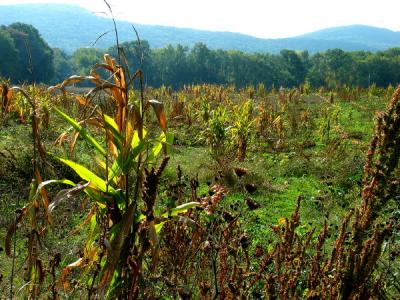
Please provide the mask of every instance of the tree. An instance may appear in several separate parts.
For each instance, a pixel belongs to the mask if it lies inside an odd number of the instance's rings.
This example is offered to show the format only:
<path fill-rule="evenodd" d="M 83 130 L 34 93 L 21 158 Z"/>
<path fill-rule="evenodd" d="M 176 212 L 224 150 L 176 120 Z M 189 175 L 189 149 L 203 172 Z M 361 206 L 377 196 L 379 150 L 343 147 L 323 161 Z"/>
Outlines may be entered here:
<path fill-rule="evenodd" d="M 17 79 L 20 81 L 37 82 L 45 82 L 50 80 L 54 75 L 53 52 L 49 45 L 43 40 L 36 28 L 31 25 L 20 23 L 13 23 L 7 27 L 7 30 L 14 42 L 15 46 L 18 51 L 18 67 L 19 75 Z"/>
<path fill-rule="evenodd" d="M 332 49 L 322 53 L 318 53 L 313 56 L 311 60 L 312 66 L 308 73 L 308 78 L 314 86 L 325 86 L 331 88 L 342 85 L 352 85 L 357 81 L 355 76 L 357 68 L 357 64 L 349 53 L 339 49 Z"/>
<path fill-rule="evenodd" d="M 95 64 L 103 62 L 102 61 L 103 52 L 101 50 L 93 48 L 80 48 L 73 53 L 70 60 L 72 64 L 74 72 L 78 75 L 85 75 L 89 74 L 91 69 Z"/>
<path fill-rule="evenodd" d="M 290 86 L 297 86 L 302 83 L 304 82 L 306 74 L 306 70 L 304 62 L 302 57 L 296 52 L 292 50 L 289 50 L 285 49 L 280 52 L 283 62 L 283 66 L 281 67 L 286 67 L 290 76 L 287 81 L 287 85 Z M 308 54 L 303 57 L 308 57 Z"/>
<path fill-rule="evenodd" d="M 54 57 L 54 67 L 55 71 L 54 76 L 52 80 L 52 83 L 56 84 L 61 82 L 68 77 L 72 75 L 73 75 L 73 70 L 68 56 L 63 50 L 56 48 L 53 49 Z"/>
<path fill-rule="evenodd" d="M 145 40 L 139 41 L 135 41 L 125 42 L 120 44 L 120 49 L 122 49 L 121 54 L 121 58 L 126 58 L 126 63 L 127 61 L 129 67 L 129 71 L 132 75 L 139 69 L 143 70 L 145 77 L 150 69 L 152 64 L 151 60 L 150 53 L 151 52 L 149 43 Z M 106 51 L 117 59 L 118 55 L 117 47 L 113 46 Z M 125 59 L 120 62 L 124 63 Z"/>
<path fill-rule="evenodd" d="M 188 57 L 188 61 L 190 65 L 192 72 L 192 78 L 194 83 L 220 83 L 217 76 L 219 68 L 219 63 L 215 55 L 215 51 L 208 49 L 206 45 L 202 43 L 197 43 L 192 49 Z"/>
<path fill-rule="evenodd" d="M 374 83 L 379 86 L 387 86 L 391 84 L 395 85 L 397 83 L 395 79 L 397 77 L 398 69 L 394 68 L 394 63 L 393 58 L 389 58 L 382 55 L 378 53 L 370 56 L 366 61 L 366 67 L 368 71 L 369 81 L 370 84 Z"/>
<path fill-rule="evenodd" d="M 163 85 L 170 85 L 176 88 L 180 87 L 186 83 L 190 83 L 193 79 L 191 76 L 191 68 L 188 64 L 187 56 L 188 48 L 181 45 L 177 45 L 175 49 L 171 44 L 163 48 L 157 49 L 152 51 L 152 74 L 153 82 L 158 86 Z"/>
<path fill-rule="evenodd" d="M 4 26 L 0 30 L 0 77 L 5 77 L 13 80 L 18 77 L 18 73 L 15 70 L 18 63 L 18 52 L 11 37 Z"/>

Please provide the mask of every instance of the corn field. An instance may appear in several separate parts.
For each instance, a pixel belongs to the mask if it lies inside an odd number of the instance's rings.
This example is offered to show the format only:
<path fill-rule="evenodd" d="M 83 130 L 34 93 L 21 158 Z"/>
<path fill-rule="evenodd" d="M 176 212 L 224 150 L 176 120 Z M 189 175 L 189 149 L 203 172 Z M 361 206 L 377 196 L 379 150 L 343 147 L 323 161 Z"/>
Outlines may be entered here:
<path fill-rule="evenodd" d="M 53 87 L 31 86 L 16 87 L 4 80 L 1 85 L 1 125 L 5 133 L 10 127 L 21 131 L 20 140 L 25 139 L 27 162 L 22 163 L 16 145 L 11 143 L 1 149 L 2 207 L 7 213 L 2 223 L 0 281 L 1 298 L 18 299 L 319 299 L 343 299 L 398 298 L 399 213 L 400 88 L 380 89 L 374 86 L 368 89 L 341 87 L 327 91 L 302 86 L 288 90 L 267 89 L 262 85 L 236 90 L 234 86 L 190 85 L 177 92 L 165 86 L 155 90 L 144 86 L 141 69 L 131 74 L 125 60 L 105 55 L 104 61 L 94 66 L 88 75 L 71 76 Z M 264 216 L 269 195 L 281 194 L 290 187 L 289 178 L 309 178 L 318 178 L 318 196 L 296 192 L 288 213 L 278 210 L 270 211 L 268 219 Z M 196 158 L 190 157 L 185 169 L 177 154 L 189 149 L 204 149 L 199 159 L 208 159 L 202 170 L 188 166 L 196 164 Z M 375 129 L 361 122 L 360 111 L 372 117 L 376 111 Z M 82 81 L 91 82 L 91 89 L 81 89 L 74 86 Z M 269 172 L 257 163 L 261 157 L 273 171 Z M 259 233 L 256 226 L 265 225 Z"/>

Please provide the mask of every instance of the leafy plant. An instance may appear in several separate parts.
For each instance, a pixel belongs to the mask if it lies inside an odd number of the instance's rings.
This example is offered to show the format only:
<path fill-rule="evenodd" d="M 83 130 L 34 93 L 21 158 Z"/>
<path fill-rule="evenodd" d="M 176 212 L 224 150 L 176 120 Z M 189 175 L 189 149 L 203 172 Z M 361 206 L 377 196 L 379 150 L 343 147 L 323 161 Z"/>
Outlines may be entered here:
<path fill-rule="evenodd" d="M 219 106 L 210 112 L 208 119 L 206 123 L 206 127 L 201 134 L 210 148 L 211 154 L 216 161 L 221 164 L 224 160 L 224 157 L 227 155 L 229 146 L 229 135 L 231 128 L 228 122 L 228 114 L 226 109 L 221 106 Z"/>
<path fill-rule="evenodd" d="M 241 104 L 234 107 L 233 110 L 233 125 L 231 129 L 232 134 L 235 141 L 234 143 L 234 147 L 237 148 L 237 161 L 243 161 L 245 160 L 248 143 L 252 133 L 253 127 L 255 120 L 252 115 L 252 106 L 250 101 L 246 101 Z"/>

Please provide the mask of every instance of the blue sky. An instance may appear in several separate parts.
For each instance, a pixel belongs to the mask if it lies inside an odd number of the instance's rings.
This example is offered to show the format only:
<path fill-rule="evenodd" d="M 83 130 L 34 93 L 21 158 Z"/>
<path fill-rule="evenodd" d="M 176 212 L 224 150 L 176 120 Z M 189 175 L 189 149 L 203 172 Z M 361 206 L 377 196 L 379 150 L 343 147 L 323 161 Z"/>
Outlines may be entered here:
<path fill-rule="evenodd" d="M 174 26 L 219 31 L 239 32 L 263 38 L 277 38 L 293 36 L 329 27 L 356 24 L 362 24 L 388 28 L 400 32 L 400 24 L 398 14 L 400 10 L 400 0 L 277 0 L 273 1 L 267 0 L 152 0 L 109 0 L 117 17 L 137 23 Z M 80 5 L 94 12 L 106 11 L 106 7 L 102 0 L 0 0 L 0 4 L 8 4 L 46 2 L 60 2 Z"/>

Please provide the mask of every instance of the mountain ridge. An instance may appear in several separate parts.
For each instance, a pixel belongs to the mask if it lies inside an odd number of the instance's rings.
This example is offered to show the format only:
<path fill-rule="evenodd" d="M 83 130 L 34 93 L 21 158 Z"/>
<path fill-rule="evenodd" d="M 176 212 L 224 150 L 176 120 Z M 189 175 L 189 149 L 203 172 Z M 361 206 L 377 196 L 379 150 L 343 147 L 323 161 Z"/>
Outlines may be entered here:
<path fill-rule="evenodd" d="M 180 44 L 191 47 L 198 42 L 202 42 L 212 49 L 235 50 L 246 52 L 279 53 L 281 49 L 306 50 L 312 53 L 323 51 L 334 48 L 340 48 L 347 51 L 363 50 L 368 51 L 377 51 L 400 46 L 400 32 L 392 31 L 387 29 L 363 25 L 353 25 L 329 28 L 289 38 L 273 39 L 263 39 L 239 33 L 215 31 L 209 31 L 158 25 L 134 24 L 126 21 L 117 20 L 119 36 L 122 42 L 136 39 L 132 24 L 138 31 L 141 39 L 147 40 L 152 48 L 160 48 L 169 44 L 174 45 Z M 107 34 L 94 44 L 99 36 L 113 28 L 110 18 L 96 15 L 85 9 L 78 6 L 66 4 L 19 4 L 17 5 L 0 5 L 0 25 L 8 25 L 14 22 L 22 22 L 31 24 L 36 27 L 50 46 L 60 48 L 70 53 L 80 47 L 90 47 L 107 48 L 115 44 L 114 34 Z M 75 20 L 72 26 L 70 20 Z"/>

